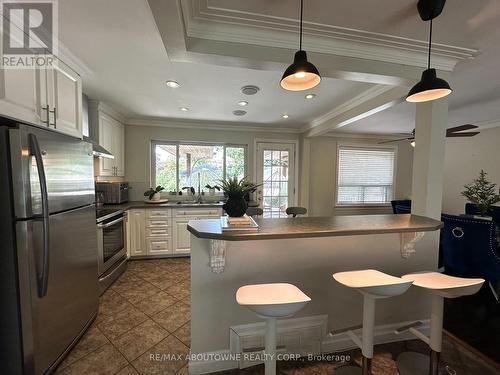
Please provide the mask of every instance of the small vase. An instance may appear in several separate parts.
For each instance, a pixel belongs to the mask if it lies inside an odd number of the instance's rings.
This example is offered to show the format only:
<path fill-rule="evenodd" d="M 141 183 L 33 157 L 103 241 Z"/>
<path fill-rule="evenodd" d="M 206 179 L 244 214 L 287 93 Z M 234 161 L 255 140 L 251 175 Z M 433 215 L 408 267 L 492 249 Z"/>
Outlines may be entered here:
<path fill-rule="evenodd" d="M 158 191 L 158 193 L 156 193 L 152 196 L 151 200 L 154 201 L 159 201 L 161 199 L 161 195 Z"/>
<path fill-rule="evenodd" d="M 233 217 L 239 217 L 243 216 L 246 212 L 248 206 L 247 203 L 243 197 L 229 197 L 227 201 L 223 206 L 223 208 L 228 215 L 228 216 Z"/>

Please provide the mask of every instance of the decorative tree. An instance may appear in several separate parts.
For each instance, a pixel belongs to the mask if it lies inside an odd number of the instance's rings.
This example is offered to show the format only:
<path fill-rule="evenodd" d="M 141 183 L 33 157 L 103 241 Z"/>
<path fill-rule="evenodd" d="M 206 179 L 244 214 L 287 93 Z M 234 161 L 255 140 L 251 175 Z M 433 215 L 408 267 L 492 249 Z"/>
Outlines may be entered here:
<path fill-rule="evenodd" d="M 496 194 L 496 184 L 491 182 L 486 179 L 487 173 L 482 170 L 481 171 L 478 179 L 476 179 L 470 184 L 464 186 L 465 190 L 461 194 L 467 198 L 471 202 L 477 205 L 479 211 L 481 216 L 485 216 L 493 205 L 500 202 L 500 194 Z"/>

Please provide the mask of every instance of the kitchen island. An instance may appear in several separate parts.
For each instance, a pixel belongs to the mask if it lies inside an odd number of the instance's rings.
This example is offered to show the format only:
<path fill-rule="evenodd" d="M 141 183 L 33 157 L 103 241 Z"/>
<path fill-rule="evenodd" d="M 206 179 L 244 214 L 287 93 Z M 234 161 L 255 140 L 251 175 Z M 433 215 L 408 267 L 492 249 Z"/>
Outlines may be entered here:
<path fill-rule="evenodd" d="M 190 363 L 192 374 L 245 366 L 249 363 L 235 357 L 225 360 L 214 359 L 213 353 L 238 353 L 255 351 L 263 345 L 263 322 L 250 311 L 236 303 L 235 293 L 240 286 L 248 284 L 283 282 L 295 284 L 313 300 L 297 316 L 281 323 L 278 329 L 279 343 L 294 353 L 329 352 L 355 347 L 345 335 L 329 335 L 330 331 L 336 331 L 359 325 L 362 317 L 362 297 L 355 291 L 341 286 L 333 280 L 332 273 L 360 269 L 375 269 L 397 276 L 407 273 L 437 269 L 440 221 L 414 215 L 371 215 L 366 216 L 341 216 L 320 218 L 256 219 L 261 229 L 257 232 L 221 232 L 220 220 L 197 220 L 188 222 L 188 229 L 191 233 L 191 288 L 192 310 L 191 349 L 193 354 L 212 353 Z M 378 302 L 375 335 L 375 341 L 393 341 L 408 338 L 404 335 L 394 336 L 394 329 L 406 323 L 421 320 L 425 322 L 429 318 L 430 306 L 427 296 L 411 288 L 405 295 Z"/>

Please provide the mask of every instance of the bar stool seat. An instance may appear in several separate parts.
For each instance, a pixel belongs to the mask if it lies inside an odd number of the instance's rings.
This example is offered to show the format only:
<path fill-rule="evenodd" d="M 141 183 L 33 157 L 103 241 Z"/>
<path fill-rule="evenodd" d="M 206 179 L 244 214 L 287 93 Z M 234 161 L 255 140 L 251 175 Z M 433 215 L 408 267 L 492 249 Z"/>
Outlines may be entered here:
<path fill-rule="evenodd" d="M 401 278 L 392 276 L 376 270 L 359 270 L 361 271 L 340 272 L 333 275 L 334 279 L 345 286 L 356 289 L 363 294 L 366 294 L 375 299 L 392 297 L 403 293 L 411 286 L 412 282 L 411 280 L 405 280 Z"/>
<path fill-rule="evenodd" d="M 276 375 L 276 354 L 277 318 L 285 318 L 293 315 L 303 308 L 311 299 L 297 287 L 291 284 L 285 283 L 272 283 L 270 284 L 259 284 L 242 286 L 237 291 L 236 296 L 236 300 L 239 305 L 245 306 L 262 318 L 266 319 L 265 344 L 265 352 L 266 356 L 265 365 L 265 375 Z"/>
<path fill-rule="evenodd" d="M 397 359 L 397 364 L 400 375 L 423 374 L 437 375 L 439 372 L 439 359 L 442 348 L 442 336 L 443 320 L 444 298 L 454 298 L 471 295 L 477 293 L 480 289 L 485 281 L 484 279 L 476 278 L 466 278 L 456 277 L 436 272 L 422 272 L 402 276 L 403 279 L 413 281 L 414 286 L 425 289 L 431 295 L 432 301 L 432 306 L 430 324 L 430 337 L 425 336 L 422 332 L 411 326 L 407 330 L 430 346 L 431 352 L 430 357 L 420 353 L 410 352 L 404 352 L 399 355 Z"/>
<path fill-rule="evenodd" d="M 342 375 L 360 374 L 367 375 L 371 375 L 371 361 L 373 357 L 373 347 L 375 316 L 375 303 L 376 299 L 393 297 L 405 293 L 414 281 L 392 276 L 376 270 L 369 269 L 364 270 L 334 273 L 333 277 L 336 281 L 348 287 L 356 289 L 364 296 L 363 310 L 362 340 L 350 329 L 346 333 L 362 351 L 362 368 L 351 366 L 344 366 L 335 370 L 335 374 Z"/>
<path fill-rule="evenodd" d="M 274 317 L 281 318 L 293 315 L 304 307 L 311 299 L 298 288 L 294 285 L 285 283 L 273 283 L 271 284 L 263 284 L 249 285 L 239 288 L 236 294 L 236 299 L 239 304 L 247 307 L 261 317 Z"/>
<path fill-rule="evenodd" d="M 482 286 L 485 280 L 480 278 L 464 278 L 456 277 L 436 272 L 424 272 L 420 273 L 415 273 L 402 276 L 403 279 L 408 280 L 413 280 L 413 285 L 419 287 L 426 289 L 429 293 L 438 295 L 445 298 L 456 298 L 458 297 L 472 295 L 478 292 Z"/>

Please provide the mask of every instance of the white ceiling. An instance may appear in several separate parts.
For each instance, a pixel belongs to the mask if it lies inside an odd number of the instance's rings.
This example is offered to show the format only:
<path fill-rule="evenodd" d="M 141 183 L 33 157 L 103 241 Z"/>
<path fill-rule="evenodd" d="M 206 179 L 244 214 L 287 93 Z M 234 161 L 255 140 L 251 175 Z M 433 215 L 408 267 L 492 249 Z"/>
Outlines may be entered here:
<path fill-rule="evenodd" d="M 59 3 L 59 38 L 89 70 L 83 74 L 84 91 L 92 98 L 106 101 L 129 118 L 171 118 L 187 120 L 207 120 L 220 123 L 248 123 L 263 126 L 298 128 L 323 116 L 352 98 L 372 88 L 373 84 L 326 77 L 313 91 L 318 97 L 308 101 L 304 100 L 304 93 L 290 93 L 279 88 L 280 68 L 263 70 L 188 62 L 174 62 L 170 61 L 147 0 L 66 0 Z M 498 71 L 500 56 L 497 41 L 500 35 L 500 2 L 496 0 L 449 0 L 442 16 L 435 22 L 435 41 L 448 45 L 479 49 L 482 53 L 473 60 L 460 61 L 449 81 L 455 90 L 451 99 L 450 126 L 468 122 L 481 122 L 500 118 L 499 95 L 500 75 Z M 360 0 L 310 0 L 305 2 L 305 18 L 309 28 L 330 25 L 421 40 L 427 39 L 427 26 L 416 16 L 415 1 L 385 0 L 372 1 Z M 260 0 L 244 1 L 224 0 L 182 0 L 210 9 L 220 17 L 225 13 L 245 14 L 246 18 L 262 22 L 264 18 L 297 20 L 298 0 Z M 342 128 L 342 132 L 385 133 L 409 132 L 413 128 L 414 106 L 404 103 Z M 242 108 L 235 104 L 240 100 L 249 100 L 248 115 L 236 118 L 231 111 Z M 245 96 L 240 93 L 240 86 L 252 84 L 262 88 L 256 96 Z M 168 88 L 164 82 L 170 78 L 182 84 L 178 89 Z M 180 106 L 190 107 L 188 112 L 179 111 Z M 285 120 L 281 118 L 281 113 L 288 113 L 290 118 Z M 289 36 L 295 38 L 292 29 Z M 305 47 L 309 37 L 305 35 Z"/>

